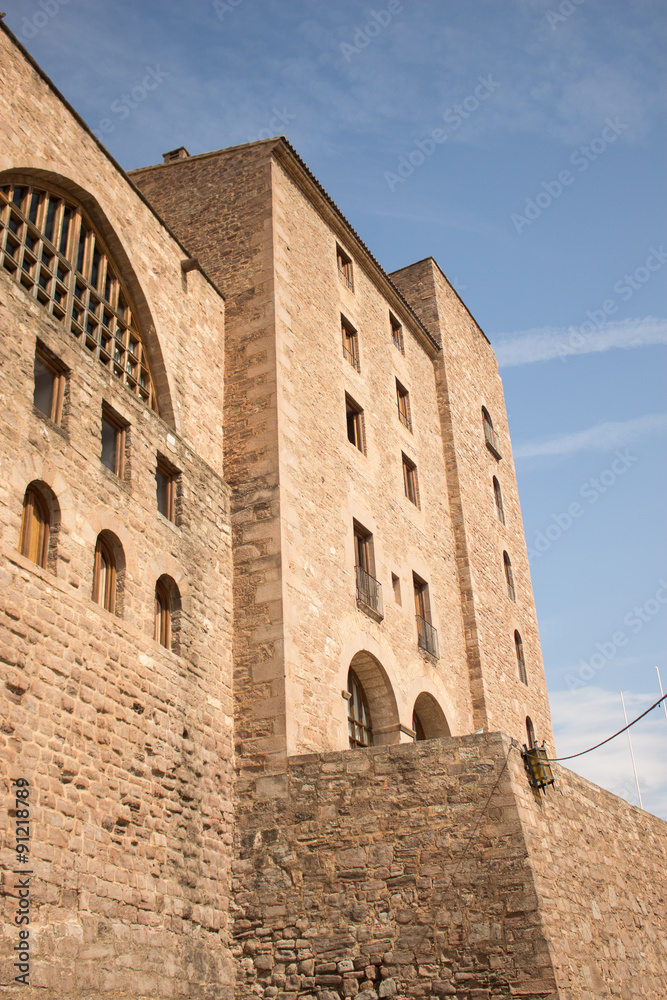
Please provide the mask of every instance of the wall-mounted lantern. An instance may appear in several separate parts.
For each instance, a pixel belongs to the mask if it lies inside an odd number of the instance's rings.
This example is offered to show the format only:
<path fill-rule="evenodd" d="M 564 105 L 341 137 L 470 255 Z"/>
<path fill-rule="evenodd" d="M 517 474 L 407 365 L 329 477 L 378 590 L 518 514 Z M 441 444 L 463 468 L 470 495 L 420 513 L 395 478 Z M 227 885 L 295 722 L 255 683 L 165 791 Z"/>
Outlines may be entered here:
<path fill-rule="evenodd" d="M 540 748 L 536 740 L 532 749 L 529 749 L 525 744 L 522 753 L 525 769 L 532 788 L 544 791 L 547 785 L 554 785 L 554 779 L 544 741 Z"/>

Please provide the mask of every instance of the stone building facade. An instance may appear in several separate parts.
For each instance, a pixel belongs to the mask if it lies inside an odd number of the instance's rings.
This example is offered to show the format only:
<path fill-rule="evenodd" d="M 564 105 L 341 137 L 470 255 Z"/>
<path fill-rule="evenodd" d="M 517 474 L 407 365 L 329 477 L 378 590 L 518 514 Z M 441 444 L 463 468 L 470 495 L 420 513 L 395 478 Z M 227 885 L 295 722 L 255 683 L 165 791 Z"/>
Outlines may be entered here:
<path fill-rule="evenodd" d="M 162 164 L 125 174 L 3 25 L 0 103 L 0 424 L 0 660 L 2 667 L 0 746 L 7 806 L 0 821 L 3 873 L 0 997 L 207 998 L 466 997 L 661 998 L 667 991 L 663 824 L 560 768 L 548 799 L 530 792 L 518 747 L 535 736 L 553 753 L 553 738 L 502 388 L 493 350 L 431 257 L 388 276 L 284 138 L 196 156 L 175 149 Z"/>

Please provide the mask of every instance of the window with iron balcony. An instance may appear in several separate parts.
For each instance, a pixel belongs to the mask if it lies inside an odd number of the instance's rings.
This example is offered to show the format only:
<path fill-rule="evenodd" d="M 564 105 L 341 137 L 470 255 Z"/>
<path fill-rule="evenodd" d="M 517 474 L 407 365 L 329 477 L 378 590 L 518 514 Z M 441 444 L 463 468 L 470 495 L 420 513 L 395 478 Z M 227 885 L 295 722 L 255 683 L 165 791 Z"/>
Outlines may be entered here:
<path fill-rule="evenodd" d="M 400 421 L 408 430 L 412 432 L 412 428 L 410 408 L 409 395 L 408 391 L 401 384 L 397 378 L 396 383 L 396 391 L 398 415 Z"/>
<path fill-rule="evenodd" d="M 351 257 L 343 251 L 341 247 L 337 245 L 337 260 L 338 272 L 340 280 L 352 291 L 354 290 L 353 273 L 353 267 Z"/>
<path fill-rule="evenodd" d="M 360 370 L 358 337 L 357 332 L 342 316 L 341 318 L 343 355 L 352 368 L 358 371 Z"/>
<path fill-rule="evenodd" d="M 435 658 L 439 658 L 439 651 L 437 630 L 432 626 L 428 584 L 419 577 L 413 573 L 413 579 L 418 637 L 418 647 Z"/>
<path fill-rule="evenodd" d="M 383 609 L 382 586 L 375 577 L 373 535 L 355 520 L 354 527 L 355 566 L 357 603 L 366 613 L 372 612 L 372 617 L 380 620 L 384 617 Z"/>

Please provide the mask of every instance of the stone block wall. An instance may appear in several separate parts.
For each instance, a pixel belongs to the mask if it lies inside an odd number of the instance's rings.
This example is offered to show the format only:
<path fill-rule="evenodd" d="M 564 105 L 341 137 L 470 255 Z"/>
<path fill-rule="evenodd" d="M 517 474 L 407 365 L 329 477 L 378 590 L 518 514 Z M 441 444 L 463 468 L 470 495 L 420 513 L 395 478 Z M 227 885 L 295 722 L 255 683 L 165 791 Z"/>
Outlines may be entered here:
<path fill-rule="evenodd" d="M 539 637 L 502 384 L 492 347 L 433 259 L 429 257 L 390 276 L 443 347 L 435 363 L 443 441 L 447 465 L 448 484 L 456 541 L 456 549 L 475 717 L 473 725 L 507 732 L 523 744 L 527 739 L 526 716 L 531 717 L 538 740 L 545 739 L 553 751 L 553 739 Z M 482 420 L 482 406 L 490 413 L 501 457 L 487 448 Z M 521 634 L 528 684 L 521 683 L 514 640 L 515 629 Z M 509 598 L 502 553 L 510 556 L 516 599 Z M 498 518 L 494 496 L 493 477 L 501 487 L 505 523 Z"/>
<path fill-rule="evenodd" d="M 290 758 L 287 796 L 258 804 L 236 829 L 234 942 L 239 1000 L 261 996 L 278 1000 L 460 997 L 466 1000 L 519 997 L 525 1000 L 629 1000 L 637 997 L 660 1000 L 667 994 L 667 927 L 664 861 L 667 844 L 667 825 L 555 764 L 556 785 L 544 795 L 530 790 L 518 747 L 501 734 L 485 734 L 413 744 Z"/>

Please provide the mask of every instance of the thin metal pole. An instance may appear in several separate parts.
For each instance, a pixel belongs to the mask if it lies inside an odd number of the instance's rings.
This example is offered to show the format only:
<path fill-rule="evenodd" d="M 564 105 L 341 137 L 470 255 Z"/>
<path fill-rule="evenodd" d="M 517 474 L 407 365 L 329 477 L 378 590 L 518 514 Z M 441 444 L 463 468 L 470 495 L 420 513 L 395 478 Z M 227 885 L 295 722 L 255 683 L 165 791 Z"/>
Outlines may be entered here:
<path fill-rule="evenodd" d="M 658 678 L 661 697 L 664 695 L 660 674 L 659 668 L 657 666 L 655 667 Z M 663 707 L 665 714 L 666 719 L 667 717 L 667 701 L 663 701 Z"/>
<path fill-rule="evenodd" d="M 641 795 L 633 751 L 629 730 L 628 729 L 627 733 L 630 752 L 636 787 L 640 808 L 643 809 L 643 805 Z M 627 727 L 628 721 L 627 716 L 622 690 L 620 694 L 625 722 Z"/>

